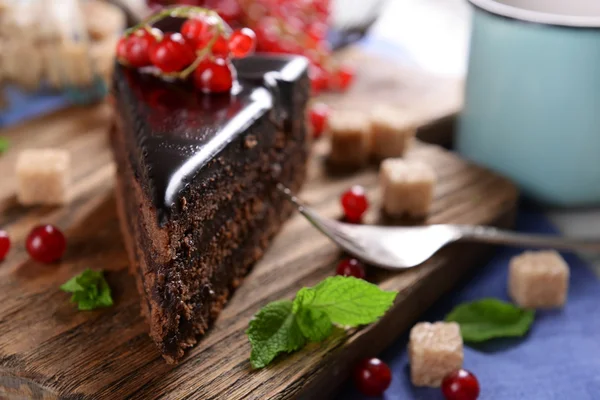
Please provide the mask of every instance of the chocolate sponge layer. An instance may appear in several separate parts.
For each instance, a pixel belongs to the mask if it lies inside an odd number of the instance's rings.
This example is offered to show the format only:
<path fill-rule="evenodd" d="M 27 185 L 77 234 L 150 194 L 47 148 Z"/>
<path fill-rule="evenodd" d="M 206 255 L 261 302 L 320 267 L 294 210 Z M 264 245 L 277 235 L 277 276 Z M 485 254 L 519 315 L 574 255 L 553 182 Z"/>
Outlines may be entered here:
<path fill-rule="evenodd" d="M 111 134 L 114 153 L 118 168 L 116 189 L 119 214 L 131 264 L 131 272 L 135 275 L 144 313 L 150 324 L 150 335 L 167 361 L 173 364 L 183 357 L 185 349 L 194 345 L 223 308 L 227 300 L 249 269 L 262 255 L 272 238 L 292 211 L 292 207 L 276 188 L 277 181 L 295 190 L 299 189 L 305 177 L 307 154 L 306 134 L 303 115 L 308 95 L 308 82 L 304 73 L 289 94 L 292 109 L 281 124 L 274 120 L 273 113 L 266 113 L 240 133 L 195 173 L 179 193 L 167 214 L 157 203 L 151 178 L 153 165 L 139 161 L 139 154 L 145 154 L 147 142 L 139 139 L 149 124 L 135 124 L 138 116 L 130 114 L 140 107 L 130 105 L 131 96 L 116 93 L 118 113 L 117 123 Z M 163 145 L 168 149 L 169 136 L 162 134 Z M 143 85 L 136 90 L 145 90 Z"/>

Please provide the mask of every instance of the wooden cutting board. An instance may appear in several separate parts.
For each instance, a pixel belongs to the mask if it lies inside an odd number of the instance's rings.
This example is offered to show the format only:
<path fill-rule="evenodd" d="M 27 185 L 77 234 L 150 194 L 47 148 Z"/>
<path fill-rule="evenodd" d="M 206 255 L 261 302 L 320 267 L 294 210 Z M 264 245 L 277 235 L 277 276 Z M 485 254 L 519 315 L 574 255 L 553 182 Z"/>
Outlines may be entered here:
<path fill-rule="evenodd" d="M 112 117 L 108 105 L 99 105 L 92 108 L 69 110 L 1 132 L 11 140 L 11 149 L 0 157 L 0 226 L 10 232 L 14 248 L 0 268 L 0 398 L 73 399 L 251 399 L 326 398 L 342 383 L 356 359 L 381 352 L 467 270 L 482 264 L 491 251 L 489 247 L 471 244 L 455 245 L 443 250 L 422 266 L 400 273 L 369 269 L 368 279 L 387 289 L 400 291 L 395 307 L 377 323 L 362 330 L 341 331 L 323 343 L 310 345 L 300 352 L 281 359 L 266 369 L 252 372 L 248 360 L 250 348 L 244 332 L 252 315 L 268 302 L 293 296 L 300 287 L 313 285 L 333 273 L 340 251 L 297 214 L 288 221 L 267 252 L 236 292 L 210 331 L 178 366 L 165 364 L 148 336 L 146 323 L 140 315 L 139 300 L 133 278 L 127 274 L 127 259 L 118 227 L 113 190 L 114 169 L 107 143 L 107 129 Z M 418 144 L 406 157 L 430 162 L 439 176 L 433 209 L 427 223 L 491 224 L 508 228 L 513 222 L 517 192 L 511 183 L 483 169 L 469 165 L 437 146 Z M 19 149 L 48 146 L 67 148 L 73 156 L 75 200 L 68 206 L 25 208 L 17 204 L 15 197 L 14 163 Z M 374 223 L 381 220 L 375 166 L 347 176 L 329 176 L 323 166 L 328 143 L 317 142 L 310 163 L 308 183 L 300 196 L 323 214 L 332 217 L 339 217 L 338 195 L 352 184 L 365 185 L 372 205 L 365 222 Z M 59 290 L 59 285 L 86 268 L 103 269 L 113 290 L 115 307 L 80 313 L 69 301 L 69 295 Z M 55 224 L 65 231 L 69 245 L 62 262 L 56 265 L 41 265 L 29 260 L 24 248 L 25 237 L 32 226 L 41 222 Z"/>

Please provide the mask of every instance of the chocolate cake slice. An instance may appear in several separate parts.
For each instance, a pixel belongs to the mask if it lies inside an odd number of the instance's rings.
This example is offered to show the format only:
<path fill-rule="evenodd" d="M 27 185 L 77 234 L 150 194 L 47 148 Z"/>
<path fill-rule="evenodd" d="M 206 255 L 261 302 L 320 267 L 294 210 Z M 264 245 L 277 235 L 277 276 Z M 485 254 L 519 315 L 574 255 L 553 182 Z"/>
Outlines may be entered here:
<path fill-rule="evenodd" d="M 305 179 L 308 152 L 304 116 L 309 90 L 306 59 L 299 57 L 255 56 L 234 61 L 239 81 L 230 94 L 201 94 L 188 84 L 167 82 L 156 77 L 117 65 L 114 77 L 117 121 L 111 137 L 118 168 L 116 194 L 122 229 L 127 245 L 132 271 L 136 278 L 143 309 L 150 326 L 150 335 L 168 363 L 177 362 L 208 328 L 249 269 L 263 254 L 270 240 L 293 210 L 275 187 L 279 181 L 296 191 Z"/>

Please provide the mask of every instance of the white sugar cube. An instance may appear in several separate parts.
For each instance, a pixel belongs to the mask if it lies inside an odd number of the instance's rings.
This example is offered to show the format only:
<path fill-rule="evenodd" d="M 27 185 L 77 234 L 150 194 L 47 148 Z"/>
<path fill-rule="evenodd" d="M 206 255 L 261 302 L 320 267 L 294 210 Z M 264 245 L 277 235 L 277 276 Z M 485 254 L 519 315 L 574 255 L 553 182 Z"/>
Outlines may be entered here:
<path fill-rule="evenodd" d="M 405 214 L 415 217 L 425 217 L 429 212 L 433 198 L 433 192 L 436 179 L 433 169 L 427 164 L 417 161 L 408 161 L 398 158 L 392 158 L 382 161 L 380 168 L 380 183 L 382 187 L 383 205 L 384 212 L 393 217 L 399 217 Z"/>
<path fill-rule="evenodd" d="M 70 156 L 68 152 L 64 150 L 52 149 L 32 149 L 21 152 L 18 158 L 16 167 L 17 181 L 17 197 L 19 202 L 24 205 L 62 205 L 69 201 L 69 192 L 71 180 L 70 175 Z"/>
<path fill-rule="evenodd" d="M 330 136 L 331 148 L 329 157 L 331 162 L 339 166 L 359 167 L 367 163 L 370 155 L 370 126 L 368 116 L 358 112 L 337 111 L 332 112 L 328 120 L 328 131 Z"/>
<path fill-rule="evenodd" d="M 378 107 L 372 113 L 370 118 L 372 135 L 371 150 L 373 157 L 379 160 L 392 157 L 402 157 L 414 141 L 417 126 L 414 120 L 409 119 L 400 111 L 387 107 Z"/>
<path fill-rule="evenodd" d="M 508 288 L 509 294 L 515 303 L 524 308 L 555 308 L 564 305 L 567 297 L 569 276 L 569 267 L 557 251 L 528 251 L 511 259 L 509 267 L 509 277 Z"/>
<path fill-rule="evenodd" d="M 454 322 L 440 322 L 432 323 L 424 322 L 416 324 L 411 330 L 408 349 L 412 383 L 417 386 L 425 386 L 438 387 L 446 375 L 461 368 L 463 363 L 463 343 L 459 325 Z"/>

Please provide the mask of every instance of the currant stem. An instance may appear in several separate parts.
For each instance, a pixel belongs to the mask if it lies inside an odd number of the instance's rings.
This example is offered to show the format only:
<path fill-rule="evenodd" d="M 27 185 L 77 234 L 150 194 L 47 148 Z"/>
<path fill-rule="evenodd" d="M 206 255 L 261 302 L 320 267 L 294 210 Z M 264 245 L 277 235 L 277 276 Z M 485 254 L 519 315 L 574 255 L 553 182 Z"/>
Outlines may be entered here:
<path fill-rule="evenodd" d="M 220 33 L 225 32 L 225 28 L 222 20 L 218 14 L 214 11 L 206 8 L 191 6 L 176 6 L 172 7 L 169 7 L 152 16 L 128 29 L 123 33 L 126 38 L 139 29 L 146 26 L 151 26 L 165 18 L 169 17 L 184 18 L 190 18 L 196 16 L 203 15 L 212 17 L 216 17 L 216 26 Z"/>

